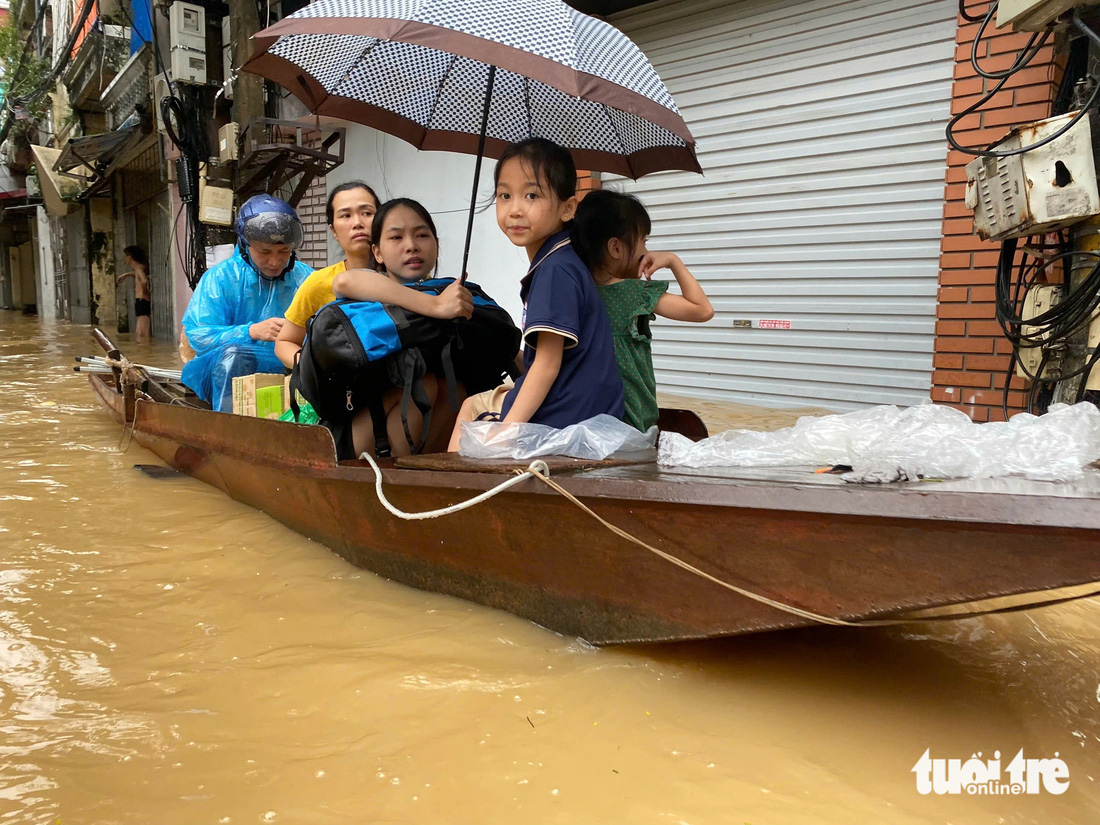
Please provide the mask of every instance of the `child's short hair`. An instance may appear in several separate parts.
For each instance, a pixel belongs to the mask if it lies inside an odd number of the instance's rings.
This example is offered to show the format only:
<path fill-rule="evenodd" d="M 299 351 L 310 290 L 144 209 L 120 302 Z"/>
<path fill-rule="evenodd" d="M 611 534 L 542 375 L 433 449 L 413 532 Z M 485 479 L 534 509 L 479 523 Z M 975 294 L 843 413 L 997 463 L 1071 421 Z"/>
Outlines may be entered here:
<path fill-rule="evenodd" d="M 576 194 L 577 184 L 577 173 L 575 164 L 571 155 L 567 149 L 547 139 L 534 137 L 509 145 L 498 160 L 494 170 L 494 187 L 499 184 L 500 172 L 505 162 L 515 157 L 530 166 L 540 184 L 545 183 L 558 199 L 564 201 Z"/>
<path fill-rule="evenodd" d="M 633 195 L 602 189 L 589 192 L 579 204 L 571 231 L 571 241 L 575 251 L 590 270 L 602 265 L 607 255 L 607 241 L 616 237 L 630 246 L 651 233 L 651 220 L 643 204 Z"/>

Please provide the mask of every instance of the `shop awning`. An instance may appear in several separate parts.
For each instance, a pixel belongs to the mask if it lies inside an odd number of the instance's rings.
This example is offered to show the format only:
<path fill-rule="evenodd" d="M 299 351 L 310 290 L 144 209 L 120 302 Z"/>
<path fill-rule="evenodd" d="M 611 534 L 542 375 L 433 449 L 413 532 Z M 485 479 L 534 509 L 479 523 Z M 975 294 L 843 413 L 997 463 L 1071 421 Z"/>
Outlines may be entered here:
<path fill-rule="evenodd" d="M 80 198 L 95 174 L 94 170 L 84 167 L 70 169 L 67 175 L 59 174 L 54 168 L 63 151 L 57 149 L 36 145 L 31 147 L 42 192 L 43 201 L 48 214 L 60 217 L 69 214 L 70 202 Z"/>
<path fill-rule="evenodd" d="M 119 155 L 140 138 L 138 124 L 129 127 L 116 129 L 115 131 L 68 140 L 53 168 L 62 175 L 84 177 L 78 170 L 82 167 L 95 170 L 94 175 L 100 176 L 113 159 Z"/>

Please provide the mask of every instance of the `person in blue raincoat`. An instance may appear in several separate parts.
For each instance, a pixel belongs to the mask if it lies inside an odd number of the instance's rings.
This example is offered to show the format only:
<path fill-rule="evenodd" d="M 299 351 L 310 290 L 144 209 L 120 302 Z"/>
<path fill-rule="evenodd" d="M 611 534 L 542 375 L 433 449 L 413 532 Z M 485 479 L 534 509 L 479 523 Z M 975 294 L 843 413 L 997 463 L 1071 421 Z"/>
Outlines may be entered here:
<path fill-rule="evenodd" d="M 286 202 L 265 194 L 252 197 L 239 210 L 236 226 L 239 241 L 231 257 L 208 270 L 201 278 L 182 320 L 186 337 L 197 356 L 183 366 L 182 381 L 216 410 L 232 412 L 232 378 L 259 372 L 283 373 L 283 365 L 274 354 L 274 343 L 295 292 L 312 270 L 295 258 L 305 233 L 294 209 Z"/>

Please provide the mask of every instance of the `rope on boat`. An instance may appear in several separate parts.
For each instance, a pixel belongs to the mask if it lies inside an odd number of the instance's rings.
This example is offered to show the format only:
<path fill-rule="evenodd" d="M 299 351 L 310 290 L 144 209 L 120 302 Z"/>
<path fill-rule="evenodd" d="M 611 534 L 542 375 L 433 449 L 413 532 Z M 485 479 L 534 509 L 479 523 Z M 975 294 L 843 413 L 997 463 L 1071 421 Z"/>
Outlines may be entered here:
<path fill-rule="evenodd" d="M 917 616 L 906 618 L 849 621 L 816 613 L 763 595 L 722 580 L 675 556 L 650 545 L 604 519 L 562 486 L 550 478 L 548 465 L 542 460 L 533 461 L 525 471 L 516 471 L 517 475 L 503 483 L 471 499 L 449 507 L 418 513 L 407 513 L 398 509 L 387 500 L 382 490 L 382 472 L 372 456 L 365 452 L 359 456 L 370 464 L 375 474 L 375 487 L 379 500 L 388 511 L 400 518 L 408 520 L 431 519 L 457 512 L 481 503 L 530 477 L 538 479 L 570 501 L 616 535 L 653 553 L 667 562 L 747 598 L 786 613 L 820 624 L 843 627 L 881 627 L 921 622 L 959 620 L 1001 613 L 1008 613 L 1060 604 L 1100 595 L 1100 590 L 1087 593 L 985 610 Z"/>
<path fill-rule="evenodd" d="M 117 360 L 109 356 L 103 359 L 103 363 L 112 368 L 118 368 L 121 373 L 121 378 L 124 383 L 140 384 L 144 378 L 138 368 L 138 365 L 133 364 L 127 357 L 121 355 Z"/>
<path fill-rule="evenodd" d="M 139 406 L 135 403 L 133 409 L 133 419 L 126 425 L 124 425 L 124 431 L 116 448 L 121 453 L 125 453 L 129 448 L 133 438 L 133 434 L 136 427 Z"/>
<path fill-rule="evenodd" d="M 405 520 L 419 520 L 432 519 L 451 514 L 475 506 L 516 485 L 528 478 L 542 472 L 550 473 L 546 463 L 538 460 L 532 463 L 528 469 L 501 484 L 466 501 L 440 509 L 418 513 L 408 513 L 397 508 L 385 497 L 382 487 L 382 472 L 373 457 L 367 452 L 362 452 L 359 457 L 369 463 L 375 474 L 375 489 L 379 500 L 390 513 Z"/>

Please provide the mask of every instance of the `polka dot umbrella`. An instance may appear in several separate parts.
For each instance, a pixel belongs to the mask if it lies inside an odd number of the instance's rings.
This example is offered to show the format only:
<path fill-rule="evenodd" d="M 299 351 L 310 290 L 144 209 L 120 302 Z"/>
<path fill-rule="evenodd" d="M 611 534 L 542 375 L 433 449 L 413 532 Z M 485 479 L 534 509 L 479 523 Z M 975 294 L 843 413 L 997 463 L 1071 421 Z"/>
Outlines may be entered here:
<path fill-rule="evenodd" d="M 280 84 L 301 100 L 312 112 L 362 123 L 402 138 L 421 149 L 477 154 L 474 195 L 482 156 L 497 157 L 508 144 L 533 136 L 548 138 L 570 149 L 579 168 L 617 173 L 634 179 L 662 169 L 702 172 L 695 155 L 695 143 L 668 90 L 639 48 L 623 33 L 556 0 L 318 0 L 256 35 L 257 53 L 243 68 Z"/>

